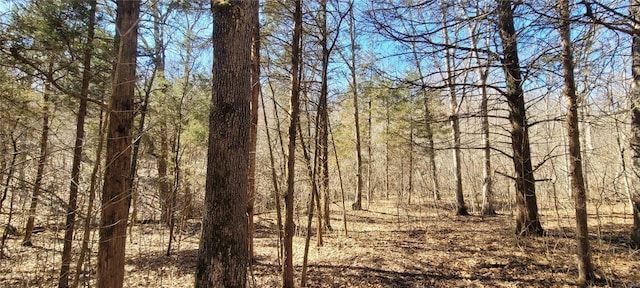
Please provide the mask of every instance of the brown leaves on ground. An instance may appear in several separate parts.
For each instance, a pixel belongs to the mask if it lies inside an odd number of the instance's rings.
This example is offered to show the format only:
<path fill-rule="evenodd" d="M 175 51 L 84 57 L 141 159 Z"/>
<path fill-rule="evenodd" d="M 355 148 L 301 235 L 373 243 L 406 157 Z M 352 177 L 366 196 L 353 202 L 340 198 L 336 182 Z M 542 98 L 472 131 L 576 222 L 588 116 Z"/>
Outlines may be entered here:
<path fill-rule="evenodd" d="M 512 216 L 506 215 L 491 217 L 467 216 L 453 216 L 450 211 L 422 206 L 397 205 L 393 200 L 373 204 L 367 211 L 347 211 L 349 236 L 345 238 L 339 210 L 334 212 L 332 225 L 336 230 L 324 234 L 324 247 L 317 247 L 313 238 L 309 257 L 309 287 L 577 287 L 577 269 L 574 255 L 573 220 L 568 211 L 543 211 L 542 220 L 547 233 L 546 237 L 518 238 L 514 235 Z M 182 233 L 178 235 L 176 249 L 171 256 L 165 256 L 169 230 L 158 224 L 136 226 L 127 245 L 127 257 L 125 287 L 192 287 L 198 243 L 197 222 L 181 226 Z M 622 206 L 589 218 L 593 262 L 599 279 L 593 286 L 606 287 L 640 287 L 640 251 L 631 249 L 629 235 L 631 215 L 624 214 Z M 63 231 L 48 231 L 34 236 L 35 247 L 21 247 L 19 237 L 10 236 L 6 253 L 9 257 L 0 261 L 0 287 L 50 287 L 56 284 Z M 275 212 L 256 216 L 256 260 L 249 275 L 252 287 L 279 287 L 281 282 Z M 297 266 L 296 276 L 299 283 L 304 245 L 304 234 L 294 238 L 294 262 Z M 95 278 L 95 269 L 87 269 L 83 278 Z M 300 214 L 298 227 L 306 227 L 306 216 Z M 95 258 L 91 258 L 91 265 L 95 265 Z"/>

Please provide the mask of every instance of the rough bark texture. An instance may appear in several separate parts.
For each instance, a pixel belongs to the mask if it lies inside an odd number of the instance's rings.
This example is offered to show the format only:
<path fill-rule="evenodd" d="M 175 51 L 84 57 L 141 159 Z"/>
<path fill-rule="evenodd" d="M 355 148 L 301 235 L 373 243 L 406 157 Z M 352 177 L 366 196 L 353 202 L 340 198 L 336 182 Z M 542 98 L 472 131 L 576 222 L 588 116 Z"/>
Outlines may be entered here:
<path fill-rule="evenodd" d="M 302 21 L 301 0 L 294 0 L 295 11 L 293 16 L 294 24 L 292 43 L 291 75 L 291 98 L 290 125 L 288 131 L 289 142 L 288 147 L 287 170 L 287 191 L 285 197 L 285 208 L 286 210 L 285 221 L 284 254 L 283 277 L 283 287 L 290 288 L 294 287 L 293 247 L 294 222 L 293 221 L 294 192 L 295 164 L 296 128 L 300 111 L 299 102 L 300 91 L 299 74 Z"/>
<path fill-rule="evenodd" d="M 90 2 L 90 10 L 87 30 L 88 28 L 87 40 L 84 53 L 80 104 L 77 117 L 76 128 L 76 135 L 72 168 L 69 197 L 66 219 L 64 242 L 59 282 L 57 286 L 61 288 L 69 286 L 69 274 L 71 258 L 71 249 L 72 247 L 76 213 L 78 188 L 80 180 L 80 175 L 81 161 L 85 134 L 84 127 L 87 110 L 87 98 L 89 94 L 89 85 L 92 77 L 91 62 L 92 58 L 96 7 L 96 0 Z"/>
<path fill-rule="evenodd" d="M 640 169 L 640 32 L 636 32 L 632 37 L 632 80 L 630 89 L 631 115 L 631 126 L 630 145 L 632 150 L 633 170 L 634 168 L 636 178 L 634 182 L 637 183 Z M 640 247 L 640 192 L 636 189 L 631 194 L 634 210 L 634 224 L 631 236 L 636 246 Z M 640 31 L 640 0 L 630 0 L 630 15 L 633 20 L 634 31 Z"/>
<path fill-rule="evenodd" d="M 130 172 L 133 117 L 134 105 L 133 105 L 135 82 L 137 50 L 137 32 L 140 7 L 140 1 L 118 0 L 117 7 L 115 49 L 117 54 L 113 77 L 112 94 L 110 98 L 106 156 L 106 168 L 102 195 L 101 222 L 99 235 L 98 268 L 97 287 L 122 287 L 124 278 L 124 270 L 126 230 L 130 203 Z"/>
<path fill-rule="evenodd" d="M 576 217 L 576 234 L 579 281 L 585 283 L 594 279 L 594 274 L 591 262 L 588 234 L 587 217 L 586 192 L 582 164 L 582 157 L 580 141 L 580 132 L 578 118 L 578 108 L 574 70 L 574 64 L 571 37 L 570 15 L 569 0 L 562 0 L 558 2 L 558 7 L 561 20 L 560 31 L 562 47 L 562 57 L 564 77 L 564 90 L 567 106 L 567 129 L 569 145 L 570 162 L 569 164 L 572 189 L 575 203 Z"/>
<path fill-rule="evenodd" d="M 212 104 L 209 119 L 209 135 L 208 158 L 205 197 L 205 212 L 196 270 L 196 287 L 245 287 L 247 283 L 248 247 L 248 220 L 246 214 L 247 202 L 250 128 L 251 63 L 251 43 L 253 27 L 253 15 L 251 1 L 213 1 L 211 5 L 214 25 L 213 43 L 214 51 Z"/>
<path fill-rule="evenodd" d="M 535 191 L 535 181 L 531 162 L 530 149 L 524 94 L 522 87 L 522 80 L 517 44 L 517 36 L 514 26 L 512 0 L 498 0 L 497 12 L 499 19 L 499 27 L 503 50 L 502 64 L 506 80 L 506 97 L 509 107 L 509 119 L 512 127 L 510 132 L 511 136 L 515 177 L 516 197 L 516 233 L 520 235 L 542 235 L 544 231 L 539 220 L 537 203 Z"/>

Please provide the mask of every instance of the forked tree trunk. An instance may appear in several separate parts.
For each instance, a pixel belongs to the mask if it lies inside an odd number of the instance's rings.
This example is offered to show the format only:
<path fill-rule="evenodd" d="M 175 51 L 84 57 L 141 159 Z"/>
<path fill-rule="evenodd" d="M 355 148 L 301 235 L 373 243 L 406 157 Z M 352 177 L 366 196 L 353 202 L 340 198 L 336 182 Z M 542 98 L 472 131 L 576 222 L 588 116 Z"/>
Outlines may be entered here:
<path fill-rule="evenodd" d="M 126 230 L 131 197 L 130 177 L 131 155 L 133 116 L 134 105 L 133 101 L 136 78 L 136 70 L 138 23 L 140 8 L 140 1 L 118 0 L 117 5 L 115 48 L 117 54 L 114 70 L 112 89 L 109 106 L 109 125 L 107 137 L 106 167 L 102 197 L 100 235 L 98 258 L 98 272 L 97 287 L 123 287 L 126 238 Z"/>
<path fill-rule="evenodd" d="M 70 186 L 69 199 L 67 210 L 64 241 L 59 282 L 58 283 L 58 288 L 69 287 L 69 275 L 71 259 L 71 253 L 77 206 L 77 202 L 78 188 L 80 180 L 80 172 L 85 133 L 84 127 L 87 110 L 87 98 L 89 95 L 89 86 L 92 76 L 91 64 L 93 49 L 94 32 L 96 8 L 96 0 L 90 2 L 90 9 L 88 23 L 88 32 L 84 54 L 80 104 L 77 117 L 76 128 L 76 135 L 73 160 Z"/>
<path fill-rule="evenodd" d="M 248 222 L 246 214 L 247 204 L 249 152 L 249 142 L 251 126 L 250 117 L 250 97 L 252 89 L 251 68 L 251 41 L 253 34 L 253 4 L 249 1 L 216 1 L 211 2 L 215 32 L 212 38 L 213 48 L 213 88 L 209 121 L 209 134 L 207 171 L 205 195 L 205 212 L 196 270 L 196 287 L 245 287 L 247 283 L 248 247 Z"/>
<path fill-rule="evenodd" d="M 560 0 L 557 5 L 561 24 L 559 29 L 562 46 L 562 57 L 564 77 L 564 89 L 567 106 L 567 129 L 569 144 L 571 185 L 575 202 L 576 222 L 577 257 L 578 261 L 579 281 L 584 284 L 594 279 L 593 267 L 591 263 L 590 251 L 588 237 L 586 194 L 582 163 L 582 157 L 580 141 L 580 132 L 578 118 L 578 109 L 574 71 L 574 64 L 571 37 L 571 14 L 569 6 L 569 0 Z"/>
<path fill-rule="evenodd" d="M 50 84 L 45 84 L 43 95 L 43 110 L 42 127 L 40 143 L 40 153 L 38 159 L 38 164 L 32 196 L 29 211 L 28 218 L 25 230 L 25 233 L 22 244 L 24 246 L 32 246 L 31 237 L 35 224 L 35 218 L 37 206 L 41 192 L 42 179 L 47 158 L 49 127 L 49 102 Z"/>
<path fill-rule="evenodd" d="M 636 178 L 634 182 L 638 183 L 637 175 L 640 170 L 640 32 L 637 32 L 632 35 L 632 80 L 629 94 L 631 105 L 630 109 L 631 115 L 631 127 L 630 144 L 632 151 L 633 168 L 635 171 Z M 631 232 L 631 237 L 636 246 L 640 247 L 640 193 L 637 189 L 631 193 L 634 194 L 631 196 L 634 210 L 634 220 L 633 229 Z M 630 16 L 633 21 L 633 25 L 634 31 L 640 31 L 640 0 L 630 0 Z"/>
<path fill-rule="evenodd" d="M 516 235 L 542 235 L 544 231 L 539 220 L 535 188 L 535 180 L 532 165 L 524 96 L 520 63 L 518 58 L 517 35 L 514 26 L 512 0 L 499 0 L 496 11 L 498 15 L 500 35 L 502 41 L 503 55 L 501 59 L 506 81 L 506 90 L 505 94 L 509 109 L 509 118 L 511 126 L 511 136 L 515 177 L 516 205 Z"/>
<path fill-rule="evenodd" d="M 285 205 L 286 209 L 285 222 L 284 253 L 283 278 L 283 287 L 288 288 L 294 288 L 293 247 L 294 224 L 293 221 L 295 185 L 294 187 L 295 173 L 296 129 L 300 111 L 299 102 L 300 93 L 299 72 L 301 60 L 301 56 L 300 52 L 301 48 L 302 18 L 301 0 L 294 0 L 294 6 L 295 11 L 293 15 L 294 25 L 292 42 L 291 67 L 291 88 L 290 121 L 288 131 L 289 142 L 288 146 L 287 169 L 287 191 L 285 197 Z"/>

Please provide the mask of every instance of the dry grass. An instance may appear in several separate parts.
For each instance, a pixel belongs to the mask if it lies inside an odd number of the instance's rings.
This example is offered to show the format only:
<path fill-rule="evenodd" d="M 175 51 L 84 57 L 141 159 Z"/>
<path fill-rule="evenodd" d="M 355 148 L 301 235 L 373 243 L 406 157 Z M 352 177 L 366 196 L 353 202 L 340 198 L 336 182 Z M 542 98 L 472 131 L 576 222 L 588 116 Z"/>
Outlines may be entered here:
<path fill-rule="evenodd" d="M 332 226 L 336 229 L 324 235 L 324 246 L 318 248 L 313 237 L 309 258 L 309 287 L 575 287 L 577 272 L 574 257 L 573 220 L 566 211 L 543 211 L 543 225 L 549 234 L 545 237 L 529 238 L 517 238 L 513 233 L 513 221 L 511 216 L 481 217 L 476 216 L 460 217 L 451 215 L 447 210 L 423 206 L 396 205 L 395 201 L 380 201 L 364 211 L 348 211 L 349 236 L 345 238 L 339 211 L 332 215 Z M 157 224 L 136 226 L 127 245 L 126 287 L 191 287 L 198 244 L 198 223 L 191 223 L 183 228 L 176 249 L 171 256 L 165 256 L 168 234 L 167 229 Z M 622 206 L 611 206 L 606 212 L 598 211 L 599 217 L 590 219 L 591 242 L 598 280 L 593 286 L 608 287 L 640 287 L 640 252 L 630 248 L 627 232 L 630 227 L 630 215 L 624 215 Z M 0 262 L 0 287 L 55 287 L 63 232 L 49 227 L 46 233 L 34 235 L 35 246 L 30 248 L 19 246 L 21 237 L 10 237 L 8 241 L 7 257 Z M 255 287 L 280 287 L 277 235 L 274 214 L 262 214 L 257 217 L 256 246 L 256 261 L 251 270 L 251 284 Z M 304 237 L 297 236 L 294 241 L 296 276 L 300 277 Z M 95 270 L 85 272 L 89 279 L 95 276 Z M 302 226 L 306 217 L 300 216 Z M 91 281 L 84 286 L 94 286 Z"/>

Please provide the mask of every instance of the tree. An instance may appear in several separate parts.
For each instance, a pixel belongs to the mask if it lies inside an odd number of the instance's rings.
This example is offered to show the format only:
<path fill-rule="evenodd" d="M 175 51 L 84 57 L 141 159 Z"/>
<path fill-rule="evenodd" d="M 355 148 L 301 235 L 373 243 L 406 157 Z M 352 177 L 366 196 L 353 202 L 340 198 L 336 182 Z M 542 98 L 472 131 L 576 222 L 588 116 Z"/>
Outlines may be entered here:
<path fill-rule="evenodd" d="M 202 226 L 202 232 L 196 269 L 195 287 L 245 287 L 247 281 L 246 272 L 249 259 L 248 250 L 248 233 L 247 204 L 250 124 L 250 97 L 252 89 L 251 72 L 251 50 L 254 27 L 254 9 L 251 1 L 217 1 L 211 1 L 211 7 L 215 32 L 212 38 L 213 48 L 213 88 L 209 121 L 209 136 L 205 198 L 205 214 Z"/>
<path fill-rule="evenodd" d="M 250 103 L 251 107 L 251 120 L 250 143 L 249 166 L 249 183 L 247 211 L 248 217 L 249 256 L 253 259 L 254 255 L 253 234 L 255 228 L 254 221 L 254 211 L 256 192 L 256 152 L 258 133 L 258 121 L 259 117 L 258 112 L 258 102 L 261 90 L 260 77 L 260 33 L 259 10 L 259 1 L 253 1 L 253 24 L 251 63 L 251 80 L 252 84 L 251 99 Z"/>
<path fill-rule="evenodd" d="M 25 235 L 22 244 L 24 246 L 32 246 L 31 237 L 35 224 L 35 216 L 39 197 L 41 193 L 41 187 L 44 170 L 46 164 L 49 132 L 50 128 L 50 102 L 51 85 L 47 83 L 44 87 L 43 96 L 43 106 L 42 129 L 40 141 L 40 153 L 38 159 L 38 165 L 29 211 L 28 218 L 25 230 Z"/>
<path fill-rule="evenodd" d="M 562 57 L 564 77 L 564 92 L 567 104 L 567 135 L 569 142 L 570 166 L 571 188 L 574 196 L 576 215 L 576 233 L 579 280 L 583 283 L 594 279 L 593 268 L 591 262 L 589 243 L 588 236 L 586 194 L 582 165 L 582 157 L 580 141 L 580 133 L 578 121 L 578 107 L 574 72 L 573 45 L 571 39 L 571 11 L 569 5 L 569 0 L 562 0 L 558 2 L 558 7 L 560 19 L 560 26 L 559 30 L 561 39 L 562 49 Z"/>
<path fill-rule="evenodd" d="M 452 157 L 454 166 L 455 186 L 456 208 L 456 215 L 469 215 L 464 201 L 464 197 L 462 185 L 461 156 L 460 143 L 460 127 L 459 112 L 460 106 L 458 101 L 455 83 L 454 67 L 455 51 L 449 48 L 449 25 L 447 7 L 442 0 L 441 2 L 443 34 L 445 49 L 446 76 L 445 81 L 451 101 L 451 112 L 450 119 L 452 131 L 453 145 L 454 145 Z M 457 31 L 452 32 L 457 35 Z"/>
<path fill-rule="evenodd" d="M 283 281 L 283 287 L 290 288 L 294 287 L 293 262 L 293 236 L 294 232 L 293 213 L 295 185 L 294 187 L 295 169 L 296 130 L 299 119 L 300 107 L 299 99 L 300 95 L 300 84 L 299 80 L 301 57 L 300 53 L 301 47 L 302 19 L 302 9 L 301 0 L 295 0 L 293 19 L 294 23 L 292 41 L 290 78 L 291 76 L 291 88 L 290 121 L 288 131 L 289 142 L 288 145 L 287 168 L 287 191 L 285 195 L 285 227 L 284 250 Z"/>
<path fill-rule="evenodd" d="M 631 127 L 630 144 L 632 151 L 633 167 L 636 173 L 636 177 L 639 177 L 638 171 L 640 171 L 640 31 L 640 0 L 630 0 L 629 12 L 634 31 L 632 35 L 632 68 L 631 70 L 632 74 L 631 85 L 629 93 L 631 106 L 630 108 L 631 118 Z M 640 195 L 636 190 L 632 198 L 634 213 L 633 217 L 634 221 L 631 236 L 636 246 L 640 247 Z"/>
<path fill-rule="evenodd" d="M 67 215 L 66 220 L 64 242 L 58 288 L 69 287 L 69 274 L 71 258 L 71 252 L 75 222 L 80 176 L 81 161 L 85 134 L 84 124 L 87 113 L 87 108 L 89 92 L 89 86 L 92 78 L 91 59 L 93 56 L 93 43 L 95 32 L 96 8 L 97 4 L 95 0 L 91 0 L 89 4 L 87 35 L 84 52 L 82 81 L 80 95 L 81 95 L 78 113 L 76 120 L 76 134 L 74 148 L 72 169 L 69 194 L 69 200 L 67 206 Z"/>
<path fill-rule="evenodd" d="M 516 233 L 520 235 L 543 235 L 543 230 L 539 220 L 537 203 L 535 191 L 535 181 L 530 150 L 529 134 L 524 95 L 522 84 L 523 80 L 518 56 L 517 35 L 514 26 L 512 0 L 499 0 L 496 11 L 498 18 L 499 35 L 502 41 L 503 54 L 501 58 L 502 66 L 506 80 L 506 88 L 505 95 L 509 108 L 509 119 L 511 126 L 510 134 L 513 153 L 512 157 L 515 175 L 514 179 L 516 188 Z"/>
<path fill-rule="evenodd" d="M 355 14 L 353 6 L 354 1 L 350 3 L 352 7 L 349 12 L 349 28 L 350 50 L 350 56 L 348 60 L 345 58 L 347 66 L 349 67 L 351 80 L 349 84 L 353 98 L 354 114 L 354 119 L 356 154 L 356 162 L 357 167 L 356 174 L 356 197 L 355 201 L 352 205 L 353 210 L 362 210 L 363 177 L 362 173 L 363 167 L 361 140 L 361 135 L 359 119 L 359 101 L 358 96 L 359 96 L 356 66 L 357 42 L 356 25 Z"/>
<path fill-rule="evenodd" d="M 106 152 L 106 167 L 102 194 L 101 223 L 99 236 L 98 267 L 97 287 L 123 287 L 126 231 L 131 195 L 130 181 L 131 153 L 134 99 L 134 91 L 136 80 L 136 71 L 138 24 L 141 1 L 117 0 L 115 49 L 116 53 L 112 83 L 112 92 L 109 105 L 109 119 Z"/>

